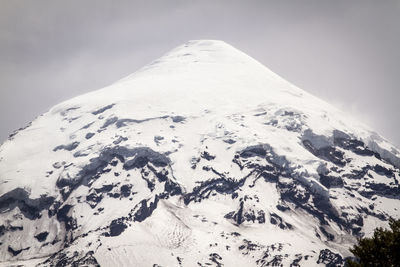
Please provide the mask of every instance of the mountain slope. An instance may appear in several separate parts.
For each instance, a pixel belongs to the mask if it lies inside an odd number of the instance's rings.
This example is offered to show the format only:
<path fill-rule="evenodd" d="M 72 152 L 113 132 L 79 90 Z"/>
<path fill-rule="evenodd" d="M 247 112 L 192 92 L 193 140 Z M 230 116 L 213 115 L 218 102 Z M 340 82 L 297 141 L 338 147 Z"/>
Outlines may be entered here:
<path fill-rule="evenodd" d="M 386 140 L 325 102 L 290 84 L 250 57 L 222 41 L 190 41 L 129 76 L 107 87 L 72 99 L 57 105 L 9 138 L 0 148 L 0 261 L 6 266 L 13 264 L 52 266 L 88 265 L 93 266 L 279 266 L 343 265 L 343 258 L 349 255 L 348 248 L 358 236 L 371 233 L 376 226 L 386 226 L 389 216 L 398 218 L 400 152 Z"/>

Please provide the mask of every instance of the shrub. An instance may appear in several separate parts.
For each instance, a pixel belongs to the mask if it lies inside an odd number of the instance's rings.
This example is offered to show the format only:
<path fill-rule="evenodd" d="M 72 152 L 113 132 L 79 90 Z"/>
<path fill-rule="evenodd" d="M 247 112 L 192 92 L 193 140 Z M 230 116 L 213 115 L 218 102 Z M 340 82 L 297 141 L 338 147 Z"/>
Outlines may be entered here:
<path fill-rule="evenodd" d="M 349 250 L 354 254 L 355 258 L 354 260 L 349 259 L 346 264 L 350 267 L 363 267 L 376 266 L 395 267 L 400 266 L 400 219 L 398 220 L 390 219 L 389 226 L 390 224 L 390 229 L 376 228 L 371 238 L 359 238 L 357 244 Z"/>

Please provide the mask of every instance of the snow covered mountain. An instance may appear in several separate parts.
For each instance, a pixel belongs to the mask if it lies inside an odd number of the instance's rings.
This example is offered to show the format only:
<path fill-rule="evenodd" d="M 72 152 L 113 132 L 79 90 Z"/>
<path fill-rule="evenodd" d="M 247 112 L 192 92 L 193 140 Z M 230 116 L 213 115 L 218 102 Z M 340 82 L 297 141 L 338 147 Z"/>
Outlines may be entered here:
<path fill-rule="evenodd" d="M 376 226 L 387 226 L 388 217 L 400 218 L 400 152 L 385 139 L 332 106 L 289 83 L 253 59 L 224 42 L 204 40 L 188 42 L 129 76 L 107 87 L 58 104 L 24 128 L 12 134 L 0 147 L 0 266 L 280 266 L 343 266 L 345 257 L 350 256 L 348 249 L 358 237 L 370 234 Z"/>

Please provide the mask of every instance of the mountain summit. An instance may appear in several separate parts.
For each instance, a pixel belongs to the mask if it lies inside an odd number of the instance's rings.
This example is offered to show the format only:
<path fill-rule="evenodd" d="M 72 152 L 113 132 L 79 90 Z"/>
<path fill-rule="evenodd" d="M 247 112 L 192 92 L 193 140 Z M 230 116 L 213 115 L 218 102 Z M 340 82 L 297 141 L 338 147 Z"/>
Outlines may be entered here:
<path fill-rule="evenodd" d="M 343 266 L 345 257 L 351 256 L 348 250 L 358 237 L 371 234 L 376 226 L 387 226 L 389 217 L 399 218 L 400 151 L 386 140 L 362 124 L 353 120 L 334 107 L 289 83 L 252 58 L 222 41 L 200 40 L 186 43 L 125 78 L 105 88 L 76 97 L 55 106 L 24 128 L 13 133 L 0 147 L 0 265 L 35 266 Z"/>

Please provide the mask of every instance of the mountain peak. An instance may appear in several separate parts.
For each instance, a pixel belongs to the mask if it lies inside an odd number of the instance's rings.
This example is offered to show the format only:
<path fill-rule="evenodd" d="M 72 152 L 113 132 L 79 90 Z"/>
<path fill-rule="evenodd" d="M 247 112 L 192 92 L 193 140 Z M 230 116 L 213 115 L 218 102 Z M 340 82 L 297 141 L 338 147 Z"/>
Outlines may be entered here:
<path fill-rule="evenodd" d="M 221 108 L 240 109 L 247 106 L 253 106 L 265 102 L 293 104 L 299 103 L 299 99 L 307 93 L 289 83 L 256 60 L 225 42 L 216 40 L 193 40 L 177 47 L 130 75 L 118 81 L 112 89 L 113 93 L 106 92 L 107 88 L 103 90 L 104 95 L 98 92 L 91 94 L 90 98 L 98 97 L 107 101 L 112 101 L 109 99 L 124 97 L 124 101 L 128 101 L 132 98 L 136 103 L 140 97 L 150 106 L 159 106 L 166 110 L 173 110 L 177 112 L 184 112 L 180 109 L 185 108 L 185 113 L 197 112 L 206 109 Z M 190 109 L 185 105 L 177 104 L 182 102 L 192 103 Z M 159 102 L 155 95 L 163 97 L 165 101 Z"/>
<path fill-rule="evenodd" d="M 355 122 L 325 102 L 292 85 L 244 53 L 221 41 L 199 40 L 183 44 L 130 76 L 105 88 L 74 98 L 57 105 L 24 128 L 14 133 L 0 147 L 0 242 L 0 265 L 47 266 L 223 266 L 344 266 L 344 257 L 351 255 L 348 249 L 361 235 L 370 235 L 373 227 L 386 226 L 390 217 L 399 218 L 400 152 L 384 139 Z"/>
<path fill-rule="evenodd" d="M 227 49 L 231 48 L 233 47 L 224 41 L 220 40 L 202 39 L 204 40 L 190 40 L 184 44 L 182 44 L 182 46 L 193 47 L 204 47 L 202 48 L 208 47 L 210 48 L 217 47 L 221 48 L 224 47 Z"/>
<path fill-rule="evenodd" d="M 221 63 L 219 64 L 228 63 L 242 63 L 247 61 L 256 62 L 252 58 L 229 44 L 223 41 L 217 40 L 191 40 L 184 44 L 177 47 L 165 55 L 168 59 L 176 58 L 183 61 L 187 63 L 191 62 L 196 63 Z"/>
<path fill-rule="evenodd" d="M 204 54 L 218 55 L 219 54 L 237 54 L 241 52 L 232 46 L 225 42 L 220 40 L 191 40 L 177 47 L 168 53 L 168 55 L 182 56 L 186 56 Z"/>
<path fill-rule="evenodd" d="M 227 75 L 232 68 L 227 68 L 226 65 L 234 66 L 235 69 L 245 69 L 262 67 L 264 72 L 267 69 L 254 59 L 246 54 L 223 41 L 217 40 L 191 40 L 173 49 L 158 59 L 145 66 L 138 71 L 119 81 L 125 81 L 135 77 L 138 73 L 143 74 L 144 69 L 147 75 L 158 75 L 164 73 L 171 74 L 171 72 L 178 72 L 187 74 L 186 70 L 190 71 L 193 74 L 203 74 L 205 68 L 211 73 L 215 71 L 219 68 L 226 68 Z M 274 75 L 270 70 L 270 75 Z M 148 72 L 151 68 L 152 72 Z"/>

